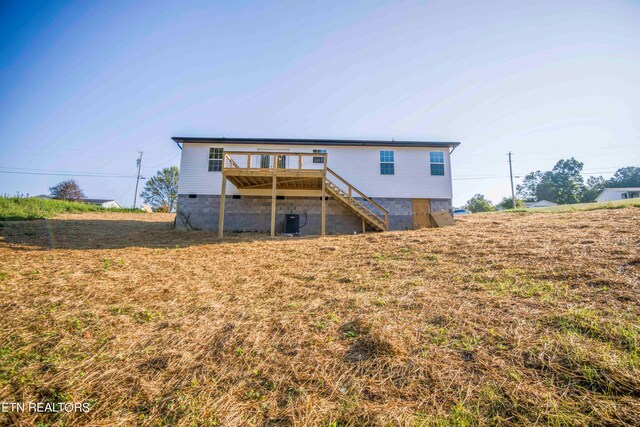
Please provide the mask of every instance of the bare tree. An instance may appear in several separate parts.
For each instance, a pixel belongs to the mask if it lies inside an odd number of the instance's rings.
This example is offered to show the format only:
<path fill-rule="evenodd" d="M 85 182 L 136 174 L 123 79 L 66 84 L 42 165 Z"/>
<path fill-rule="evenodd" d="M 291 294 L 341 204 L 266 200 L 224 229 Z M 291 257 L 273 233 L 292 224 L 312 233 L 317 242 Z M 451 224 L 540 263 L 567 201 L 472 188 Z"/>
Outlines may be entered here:
<path fill-rule="evenodd" d="M 49 188 L 50 193 L 52 198 L 61 200 L 74 201 L 81 201 L 86 197 L 78 184 L 73 180 L 68 180 L 60 183 L 55 186 Z"/>

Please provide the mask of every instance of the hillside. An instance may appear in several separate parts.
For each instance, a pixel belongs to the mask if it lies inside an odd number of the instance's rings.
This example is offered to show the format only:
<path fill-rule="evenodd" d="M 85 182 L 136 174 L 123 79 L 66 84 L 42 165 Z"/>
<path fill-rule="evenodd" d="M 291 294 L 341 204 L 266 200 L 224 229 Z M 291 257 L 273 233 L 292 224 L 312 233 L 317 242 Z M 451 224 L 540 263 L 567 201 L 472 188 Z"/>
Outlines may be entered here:
<path fill-rule="evenodd" d="M 61 200 L 30 198 L 15 198 L 0 198 L 0 221 L 13 221 L 42 219 L 49 218 L 55 215 L 63 213 L 102 212 L 139 212 L 138 210 L 128 209 L 106 209 L 99 206 Z"/>
<path fill-rule="evenodd" d="M 634 425 L 640 417 L 640 251 L 640 208 L 560 213 L 501 213 L 466 216 L 449 228 L 316 238 L 268 238 L 240 233 L 221 242 L 211 233 L 174 231 L 170 214 L 93 213 L 60 215 L 50 220 L 0 223 L 0 261 L 0 401 L 90 402 L 88 413 L 54 414 L 0 413 L 0 424 L 95 425 L 327 425 Z"/>

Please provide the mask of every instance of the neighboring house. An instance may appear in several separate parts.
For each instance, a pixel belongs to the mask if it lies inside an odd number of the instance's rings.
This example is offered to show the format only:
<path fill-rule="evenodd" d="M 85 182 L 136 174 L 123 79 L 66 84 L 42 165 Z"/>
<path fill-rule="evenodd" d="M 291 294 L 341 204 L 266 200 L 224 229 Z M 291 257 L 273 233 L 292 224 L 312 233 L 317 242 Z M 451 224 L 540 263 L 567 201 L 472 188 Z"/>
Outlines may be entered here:
<path fill-rule="evenodd" d="M 100 206 L 104 208 L 123 208 L 117 200 L 109 199 L 83 199 L 82 202 L 88 204 Z"/>
<path fill-rule="evenodd" d="M 349 233 L 367 230 L 398 230 L 418 228 L 431 225 L 430 212 L 445 210 L 451 212 L 452 190 L 450 155 L 459 142 L 382 141 L 358 140 L 208 138 L 173 137 L 182 150 L 180 170 L 176 227 L 183 229 L 195 228 L 219 231 L 254 231 L 275 233 L 296 231 L 295 220 L 302 234 Z"/>
<path fill-rule="evenodd" d="M 52 199 L 52 197 L 48 195 L 42 194 L 35 196 L 32 197 L 35 198 L 44 200 L 51 199 Z"/>
<path fill-rule="evenodd" d="M 622 200 L 640 197 L 640 187 L 633 187 L 631 188 L 605 188 L 596 199 L 596 202 L 606 202 L 611 201 Z"/>
<path fill-rule="evenodd" d="M 557 206 L 557 203 L 545 200 L 538 200 L 540 201 L 530 202 L 524 202 L 525 207 L 528 208 L 548 207 L 553 206 Z"/>

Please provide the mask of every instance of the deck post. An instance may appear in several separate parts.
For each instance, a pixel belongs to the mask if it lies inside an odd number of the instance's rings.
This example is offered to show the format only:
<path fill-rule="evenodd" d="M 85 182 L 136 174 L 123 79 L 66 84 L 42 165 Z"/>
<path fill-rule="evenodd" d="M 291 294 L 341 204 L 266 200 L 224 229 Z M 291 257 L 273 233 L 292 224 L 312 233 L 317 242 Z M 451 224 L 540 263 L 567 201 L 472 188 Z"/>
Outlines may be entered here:
<path fill-rule="evenodd" d="M 271 237 L 275 237 L 275 228 L 276 206 L 276 176 L 275 172 L 274 172 L 272 184 L 272 196 L 271 217 Z"/>
<path fill-rule="evenodd" d="M 326 217 L 326 189 L 325 191 L 326 176 L 323 176 L 322 181 L 322 188 L 321 195 L 322 193 L 321 202 L 321 235 L 325 237 Z"/>
<path fill-rule="evenodd" d="M 365 234 L 366 227 L 364 217 L 362 220 L 362 233 Z"/>
<path fill-rule="evenodd" d="M 224 221 L 224 214 L 226 194 L 226 181 L 227 181 L 226 177 L 223 173 L 222 176 L 221 192 L 220 201 L 219 214 L 218 233 L 218 237 L 221 238 L 223 237 Z"/>

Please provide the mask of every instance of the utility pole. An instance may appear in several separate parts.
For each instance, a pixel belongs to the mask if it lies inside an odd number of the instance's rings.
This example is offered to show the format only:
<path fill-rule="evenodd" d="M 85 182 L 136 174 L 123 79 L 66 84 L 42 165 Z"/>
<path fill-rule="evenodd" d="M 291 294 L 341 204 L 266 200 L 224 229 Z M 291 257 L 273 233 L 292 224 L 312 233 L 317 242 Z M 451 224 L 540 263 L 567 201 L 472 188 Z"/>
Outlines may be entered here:
<path fill-rule="evenodd" d="M 515 197 L 513 180 L 512 165 L 512 155 L 511 150 L 508 154 L 509 159 L 510 179 L 511 185 L 512 201 L 513 207 L 515 210 L 516 206 L 516 201 Z"/>
<path fill-rule="evenodd" d="M 141 164 L 142 164 L 143 152 L 139 150 L 139 157 L 137 160 L 138 171 L 137 174 L 135 191 L 133 208 L 135 209 L 136 207 L 138 191 L 138 185 L 140 180 Z"/>

